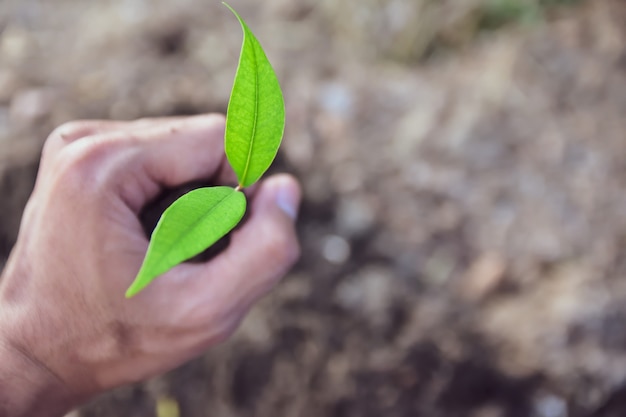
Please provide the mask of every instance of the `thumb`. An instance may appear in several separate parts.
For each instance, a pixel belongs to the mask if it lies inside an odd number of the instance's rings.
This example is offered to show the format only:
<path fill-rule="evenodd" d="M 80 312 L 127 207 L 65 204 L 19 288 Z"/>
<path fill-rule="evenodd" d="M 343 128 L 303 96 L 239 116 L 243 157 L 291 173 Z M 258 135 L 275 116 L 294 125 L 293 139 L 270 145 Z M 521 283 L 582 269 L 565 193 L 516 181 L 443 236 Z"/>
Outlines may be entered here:
<path fill-rule="evenodd" d="M 252 200 L 249 208 L 250 216 L 241 228 L 234 233 L 230 244 L 224 252 L 206 264 L 185 265 L 182 282 L 177 292 L 189 294 L 187 299 L 195 299 L 208 316 L 242 315 L 254 301 L 266 294 L 284 275 L 300 256 L 300 250 L 295 225 L 301 194 L 300 186 L 293 176 L 281 174 L 273 176 L 263 181 Z"/>
<path fill-rule="evenodd" d="M 239 285 L 255 285 L 254 281 L 263 286 L 273 285 L 285 273 L 299 257 L 300 251 L 295 225 L 301 196 L 301 191 L 298 182 L 290 175 L 281 174 L 270 177 L 261 183 L 251 202 L 249 209 L 250 216 L 245 224 L 233 235 L 231 243 L 223 255 L 217 258 L 215 268 L 221 268 L 221 262 L 238 265 L 238 279 Z M 207 267 L 212 266 L 210 262 Z"/>

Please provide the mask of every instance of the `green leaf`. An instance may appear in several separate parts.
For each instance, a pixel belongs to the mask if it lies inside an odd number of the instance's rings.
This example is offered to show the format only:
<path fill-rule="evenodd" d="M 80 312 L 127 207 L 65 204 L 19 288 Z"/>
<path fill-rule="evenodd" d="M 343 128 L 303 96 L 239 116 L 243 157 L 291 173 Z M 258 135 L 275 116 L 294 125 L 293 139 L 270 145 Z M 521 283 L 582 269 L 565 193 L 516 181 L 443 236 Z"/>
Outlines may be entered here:
<path fill-rule="evenodd" d="M 151 237 L 150 244 L 142 266 L 135 280 L 126 293 L 127 298 L 132 297 L 144 288 L 157 277 L 180 263 L 189 259 L 207 249 L 234 228 L 244 215 L 246 208 L 246 199 L 244 194 L 229 187 L 210 187 L 193 190 L 177 200 L 163 213 Z"/>
<path fill-rule="evenodd" d="M 285 110 L 283 96 L 275 73 L 260 44 L 241 17 L 228 5 L 224 3 L 237 17 L 242 27 L 244 36 L 239 63 L 228 107 L 225 138 L 225 149 L 228 160 L 237 175 L 240 187 L 246 187 L 256 182 L 270 166 L 276 155 L 283 135 L 285 122 Z"/>

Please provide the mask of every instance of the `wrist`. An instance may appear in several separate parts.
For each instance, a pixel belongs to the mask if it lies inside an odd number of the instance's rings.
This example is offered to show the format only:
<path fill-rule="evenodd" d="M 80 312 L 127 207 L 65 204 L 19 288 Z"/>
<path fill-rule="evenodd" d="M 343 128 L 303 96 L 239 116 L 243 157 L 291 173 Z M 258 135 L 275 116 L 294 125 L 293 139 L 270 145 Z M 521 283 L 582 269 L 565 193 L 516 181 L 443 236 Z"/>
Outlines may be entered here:
<path fill-rule="evenodd" d="M 0 415 L 8 417 L 45 417 L 61 416 L 71 408 L 76 405 L 76 401 L 62 381 L 43 365 L 31 357 L 27 353 L 4 338 L 0 334 Z"/>
<path fill-rule="evenodd" d="M 23 283 L 28 281 L 28 274 L 18 273 L 21 269 L 9 261 L 0 280 L 0 339 L 0 417 L 55 417 L 64 415 L 67 411 L 78 404 L 78 399 L 59 377 L 42 362 L 38 358 L 27 346 L 18 335 L 25 333 L 39 333 L 25 317 L 33 317 L 33 314 L 24 314 L 25 309 L 16 302 L 20 290 L 16 290 L 15 283 Z"/>

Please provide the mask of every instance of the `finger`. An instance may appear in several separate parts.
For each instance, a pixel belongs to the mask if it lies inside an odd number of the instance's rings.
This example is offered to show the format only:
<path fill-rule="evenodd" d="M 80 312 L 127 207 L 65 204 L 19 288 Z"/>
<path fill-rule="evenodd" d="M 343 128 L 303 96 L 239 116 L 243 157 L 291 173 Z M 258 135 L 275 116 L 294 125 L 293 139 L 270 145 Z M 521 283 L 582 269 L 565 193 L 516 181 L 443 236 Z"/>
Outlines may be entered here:
<path fill-rule="evenodd" d="M 109 131 L 122 129 L 130 125 L 130 122 L 122 121 L 96 120 L 81 120 L 79 121 L 74 121 L 63 124 L 53 131 L 50 138 L 67 144 L 84 137 Z"/>
<path fill-rule="evenodd" d="M 170 187 L 179 185 L 190 181 L 209 177 L 216 172 L 222 162 L 224 151 L 223 139 L 224 135 L 225 121 L 223 115 L 213 114 L 186 118 L 182 118 L 171 122 L 143 128 L 134 132 L 134 138 L 138 139 L 143 149 L 141 156 L 141 167 L 148 176 L 160 184 Z"/>
<path fill-rule="evenodd" d="M 46 140 L 42 151 L 44 162 L 65 146 L 81 139 L 106 133 L 117 131 L 122 131 L 130 129 L 134 129 L 158 124 L 169 123 L 181 119 L 181 117 L 168 117 L 166 118 L 146 118 L 133 121 L 91 120 L 82 120 L 66 122 L 55 129 Z"/>
<path fill-rule="evenodd" d="M 181 120 L 187 118 L 196 116 L 169 116 L 167 117 L 147 117 L 139 119 L 132 121 L 132 125 L 138 127 L 149 125 L 157 123 L 168 123 Z M 201 115 L 195 115 L 198 116 L 203 116 Z"/>
<path fill-rule="evenodd" d="M 296 180 L 288 175 L 277 175 L 262 182 L 250 208 L 251 212 L 249 220 L 233 236 L 231 243 L 226 251 L 205 265 L 181 265 L 160 278 L 162 284 L 167 286 L 167 279 L 176 280 L 176 292 L 181 300 L 186 300 L 178 319 L 186 318 L 193 321 L 208 322 L 214 320 L 236 320 L 247 311 L 251 304 L 268 292 L 288 270 L 299 257 L 300 250 L 295 228 L 296 213 L 301 196 L 300 188 Z"/>
<path fill-rule="evenodd" d="M 130 123 L 126 122 L 99 120 L 82 120 L 64 123 L 53 131 L 49 136 L 44 145 L 43 151 L 43 155 L 47 158 L 56 154 L 63 147 L 77 140 L 90 136 L 127 128 Z"/>
<path fill-rule="evenodd" d="M 212 177 L 220 167 L 224 152 L 223 140 L 225 123 L 222 115 L 213 114 L 169 120 L 163 123 L 144 124 L 129 131 L 112 134 L 107 140 L 114 143 L 128 144 L 133 151 L 131 160 L 121 158 L 119 163 L 123 172 L 116 174 L 115 185 L 123 199 L 136 213 L 149 201 L 156 197 L 163 188 L 172 188 L 193 181 Z"/>
<path fill-rule="evenodd" d="M 238 181 L 237 176 L 227 159 L 224 155 L 221 165 L 217 174 L 214 179 L 214 183 L 217 185 L 226 185 L 235 187 L 238 185 Z"/>
<path fill-rule="evenodd" d="M 61 146 L 86 137 L 103 133 L 130 128 L 138 128 L 158 124 L 170 123 L 181 120 L 183 116 L 173 116 L 175 117 L 151 118 L 145 118 L 131 121 L 95 120 L 82 120 L 67 122 L 55 129 L 50 135 L 48 141 L 57 143 L 56 145 Z"/>

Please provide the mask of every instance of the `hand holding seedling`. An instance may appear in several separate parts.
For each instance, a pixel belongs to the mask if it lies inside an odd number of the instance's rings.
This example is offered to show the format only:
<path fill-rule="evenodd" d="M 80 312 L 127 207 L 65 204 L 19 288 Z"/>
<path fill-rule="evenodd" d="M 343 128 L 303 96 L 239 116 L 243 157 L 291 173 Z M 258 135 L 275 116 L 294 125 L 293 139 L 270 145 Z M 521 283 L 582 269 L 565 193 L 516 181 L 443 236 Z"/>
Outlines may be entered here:
<path fill-rule="evenodd" d="M 46 141 L 35 189 L 26 209 L 17 243 L 3 273 L 0 293 L 0 415 L 38 417 L 63 415 L 67 409 L 104 390 L 157 375 L 195 356 L 230 335 L 253 303 L 267 292 L 297 259 L 299 251 L 294 225 L 300 194 L 298 183 L 288 175 L 277 175 L 260 182 L 248 204 L 249 220 L 233 233 L 229 247 L 208 264 L 180 264 L 168 270 L 129 301 L 123 296 L 142 265 L 149 243 L 138 219 L 139 212 L 164 189 L 200 179 L 217 178 L 217 183 L 229 183 L 235 175 L 226 162 L 224 147 L 224 118 L 218 114 L 185 118 L 158 119 L 129 122 L 87 121 L 70 123 L 56 130 Z M 249 181 L 238 178 L 246 186 Z"/>
<path fill-rule="evenodd" d="M 271 289 L 297 258 L 299 250 L 294 228 L 294 219 L 300 195 L 296 181 L 288 175 L 272 176 L 261 182 L 249 204 L 250 218 L 233 235 L 229 248 L 207 264 L 180 264 L 129 301 L 123 295 L 141 265 L 148 243 L 137 216 L 142 206 L 156 196 L 162 188 L 213 176 L 224 163 L 223 141 L 224 119 L 219 114 L 178 119 L 148 120 L 133 122 L 74 122 L 57 129 L 47 141 L 35 190 L 26 209 L 18 241 L 3 274 L 0 294 L 0 404 L 35 400 L 50 406 L 44 399 L 74 401 L 122 384 L 141 380 L 163 372 L 204 351 L 230 334 L 253 303 Z M 33 379 L 42 384 L 25 399 L 3 387 L 32 386 Z M 9 415 L 53 416 L 47 409 Z M 217 180 L 228 181 L 233 173 L 224 169 Z M 3 373 L 2 364 L 16 366 L 9 375 Z"/>
<path fill-rule="evenodd" d="M 285 118 L 284 102 L 277 78 L 260 44 L 240 16 L 229 6 L 223 3 L 234 13 L 241 25 L 244 36 L 238 68 L 229 103 L 225 136 L 225 149 L 228 161 L 236 174 L 239 184 L 235 189 L 228 187 L 208 187 L 191 191 L 173 203 L 163 214 L 153 233 L 145 259 L 135 280 L 125 294 L 129 298 L 135 295 L 160 275 L 182 262 L 194 257 L 215 243 L 237 225 L 246 211 L 246 197 L 240 190 L 255 183 L 269 167 L 276 156 L 283 134 Z"/>

